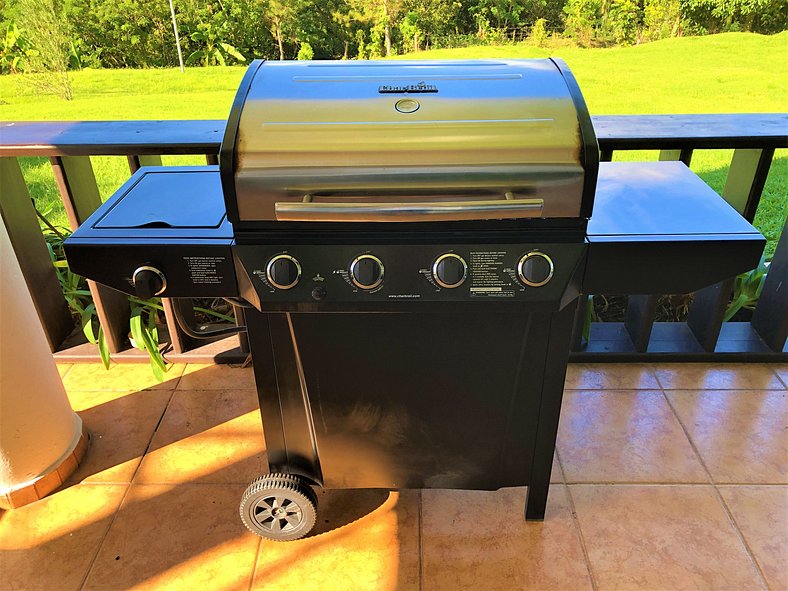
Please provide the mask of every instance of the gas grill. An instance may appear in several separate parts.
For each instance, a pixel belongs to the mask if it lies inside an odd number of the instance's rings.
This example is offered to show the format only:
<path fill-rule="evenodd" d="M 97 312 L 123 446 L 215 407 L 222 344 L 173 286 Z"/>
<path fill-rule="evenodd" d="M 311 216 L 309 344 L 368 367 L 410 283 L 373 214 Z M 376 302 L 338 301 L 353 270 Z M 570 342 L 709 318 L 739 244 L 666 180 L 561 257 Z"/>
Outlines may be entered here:
<path fill-rule="evenodd" d="M 692 291 L 755 266 L 764 245 L 763 237 L 681 163 L 599 163 L 594 131 L 579 87 L 563 61 L 547 59 L 450 62 L 253 62 L 243 78 L 229 117 L 218 166 L 142 168 L 65 243 L 71 270 L 117 289 L 147 297 L 226 297 L 248 306 L 245 317 L 263 421 L 270 473 L 254 480 L 241 498 L 241 519 L 253 532 L 278 541 L 306 536 L 315 522 L 317 499 L 313 488 L 460 488 L 489 490 L 527 485 L 526 519 L 544 519 L 570 339 L 578 296 L 582 293 L 675 293 Z"/>

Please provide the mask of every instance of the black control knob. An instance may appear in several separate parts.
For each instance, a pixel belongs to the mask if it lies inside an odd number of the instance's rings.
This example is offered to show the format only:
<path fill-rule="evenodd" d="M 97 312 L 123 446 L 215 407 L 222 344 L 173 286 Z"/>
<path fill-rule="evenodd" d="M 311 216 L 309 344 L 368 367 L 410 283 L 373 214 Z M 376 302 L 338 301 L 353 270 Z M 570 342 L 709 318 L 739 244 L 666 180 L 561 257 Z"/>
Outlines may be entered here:
<path fill-rule="evenodd" d="M 436 283 L 442 287 L 447 288 L 456 288 L 463 284 L 467 276 L 467 264 L 461 256 L 453 253 L 447 253 L 438 257 L 435 261 L 432 268 L 432 274 Z"/>
<path fill-rule="evenodd" d="M 298 261 L 294 257 L 284 254 L 280 254 L 270 259 L 266 268 L 266 275 L 269 282 L 275 287 L 279 289 L 291 289 L 299 282 L 301 274 L 301 267 Z"/>
<path fill-rule="evenodd" d="M 318 301 L 322 300 L 326 297 L 327 293 L 326 289 L 323 287 L 315 287 L 311 293 L 313 299 Z"/>
<path fill-rule="evenodd" d="M 162 293 L 165 289 L 167 284 L 166 278 L 162 272 L 155 268 L 150 266 L 141 266 L 133 272 L 132 280 L 136 293 L 140 299 L 147 300 Z"/>
<path fill-rule="evenodd" d="M 369 290 L 376 288 L 383 282 L 384 272 L 384 266 L 380 259 L 372 255 L 361 255 L 352 261 L 350 268 L 350 274 L 353 284 L 362 289 Z"/>
<path fill-rule="evenodd" d="M 554 272 L 554 268 L 553 261 L 545 254 L 539 251 L 532 251 L 523 256 L 519 261 L 517 269 L 519 278 L 525 285 L 533 287 L 539 287 L 548 283 L 552 277 Z"/>

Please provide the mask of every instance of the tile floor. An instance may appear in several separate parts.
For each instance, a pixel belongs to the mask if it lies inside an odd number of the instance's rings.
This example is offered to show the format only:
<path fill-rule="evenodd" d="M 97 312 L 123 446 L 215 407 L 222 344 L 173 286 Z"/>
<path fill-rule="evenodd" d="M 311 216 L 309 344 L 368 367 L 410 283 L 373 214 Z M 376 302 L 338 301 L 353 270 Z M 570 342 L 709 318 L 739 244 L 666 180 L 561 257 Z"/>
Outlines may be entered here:
<path fill-rule="evenodd" d="M 146 366 L 117 365 L 108 372 L 95 365 L 60 366 L 69 397 L 93 437 L 83 465 L 58 492 L 30 506 L 0 514 L 0 589 L 85 589 L 348 590 L 671 589 L 788 589 L 788 366 L 679 364 L 570 365 L 547 515 L 543 524 L 522 521 L 524 489 L 505 489 L 494 492 L 448 491 L 320 491 L 320 520 L 313 536 L 291 543 L 264 542 L 245 530 L 238 518 L 238 500 L 249 481 L 264 469 L 265 455 L 251 371 L 223 366 L 173 366 L 163 384 L 156 383 Z"/>

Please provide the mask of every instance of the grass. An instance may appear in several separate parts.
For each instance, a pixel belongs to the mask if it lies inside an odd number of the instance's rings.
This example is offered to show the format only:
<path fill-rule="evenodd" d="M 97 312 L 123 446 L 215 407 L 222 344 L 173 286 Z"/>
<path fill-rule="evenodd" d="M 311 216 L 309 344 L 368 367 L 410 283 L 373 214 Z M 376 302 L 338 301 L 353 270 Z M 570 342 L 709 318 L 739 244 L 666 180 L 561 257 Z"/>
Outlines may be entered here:
<path fill-rule="evenodd" d="M 772 36 L 738 33 L 664 40 L 635 47 L 596 49 L 565 47 L 548 50 L 525 44 L 506 46 L 489 46 L 429 51 L 401 57 L 412 59 L 526 58 L 553 55 L 567 60 L 580 84 L 592 114 L 617 114 L 785 112 L 788 80 L 788 32 Z M 67 102 L 54 97 L 34 95 L 20 76 L 0 76 L 0 120 L 206 119 L 226 117 L 244 68 L 237 67 L 188 68 L 184 75 L 177 69 L 133 70 L 86 70 L 73 73 L 75 101 Z M 772 253 L 788 212 L 788 150 L 777 150 L 755 223 L 769 240 L 768 253 Z M 65 225 L 65 218 L 47 159 L 24 159 L 24 172 L 34 198 L 56 223 Z M 722 191 L 732 151 L 697 151 L 691 166 L 715 190 Z M 124 158 L 94 157 L 93 162 L 102 195 L 106 199 L 129 174 Z M 656 153 L 619 152 L 615 159 L 637 160 L 656 159 Z M 202 163 L 200 157 L 169 158 L 164 163 Z"/>

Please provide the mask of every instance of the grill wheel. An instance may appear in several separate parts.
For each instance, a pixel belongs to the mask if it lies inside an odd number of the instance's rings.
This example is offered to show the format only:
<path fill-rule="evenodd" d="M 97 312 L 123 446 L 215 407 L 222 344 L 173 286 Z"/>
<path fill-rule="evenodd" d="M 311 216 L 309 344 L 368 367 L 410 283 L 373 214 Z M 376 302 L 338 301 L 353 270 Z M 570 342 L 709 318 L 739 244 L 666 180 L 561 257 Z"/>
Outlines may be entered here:
<path fill-rule="evenodd" d="M 294 475 L 279 473 L 273 473 L 259 477 L 248 486 L 242 497 L 240 505 L 240 516 L 245 526 L 256 535 L 275 541 L 292 541 L 306 536 L 312 529 L 316 520 L 317 496 L 309 484 L 302 478 Z"/>

